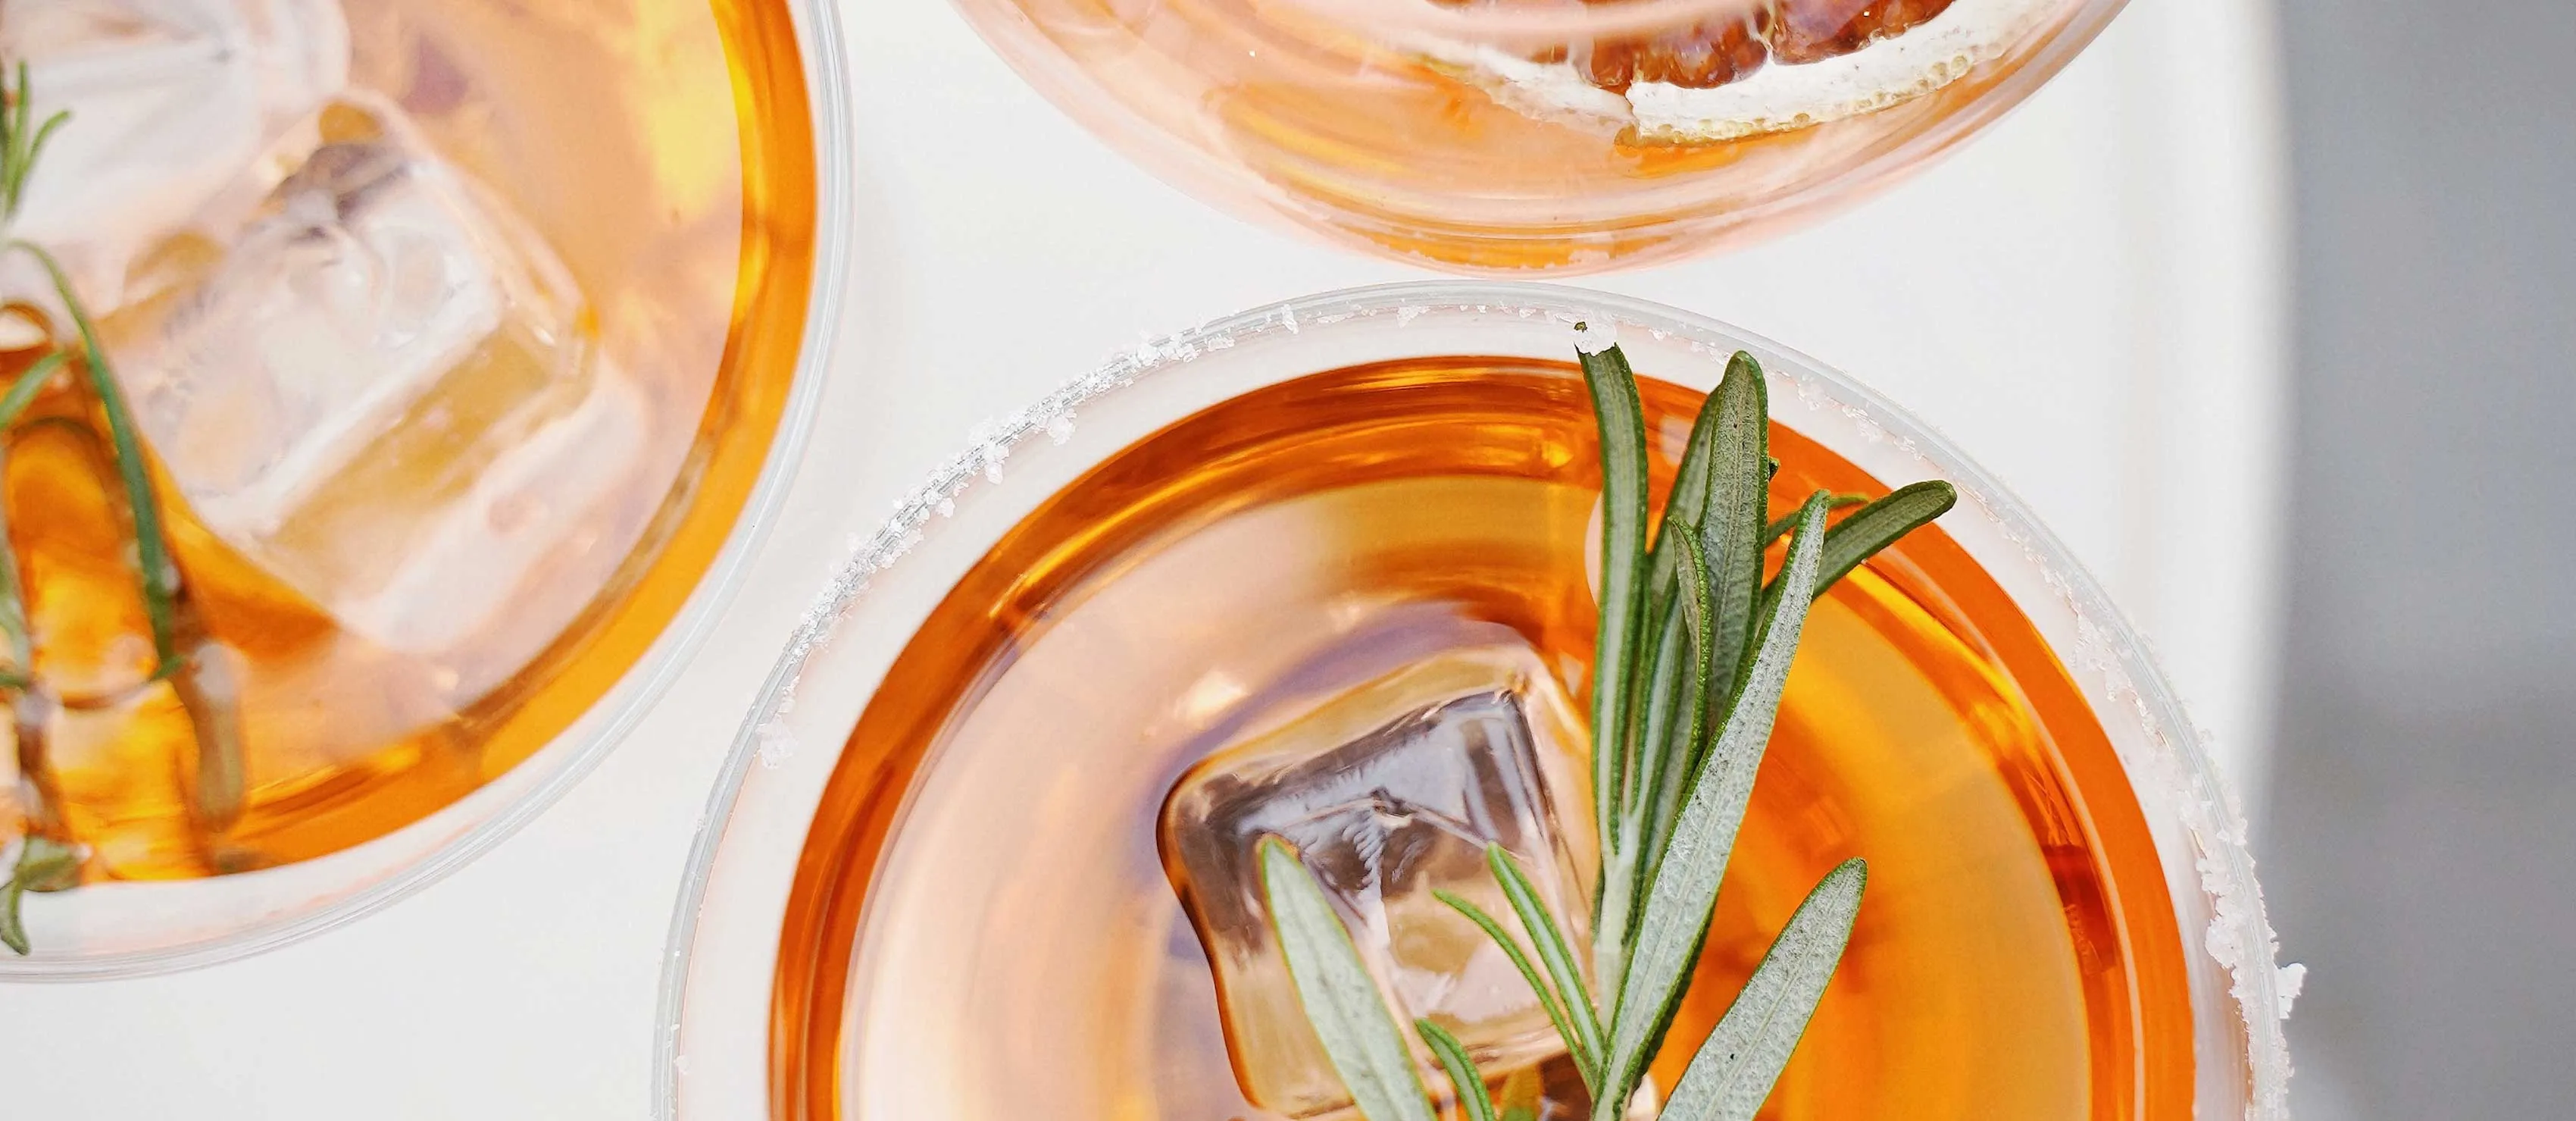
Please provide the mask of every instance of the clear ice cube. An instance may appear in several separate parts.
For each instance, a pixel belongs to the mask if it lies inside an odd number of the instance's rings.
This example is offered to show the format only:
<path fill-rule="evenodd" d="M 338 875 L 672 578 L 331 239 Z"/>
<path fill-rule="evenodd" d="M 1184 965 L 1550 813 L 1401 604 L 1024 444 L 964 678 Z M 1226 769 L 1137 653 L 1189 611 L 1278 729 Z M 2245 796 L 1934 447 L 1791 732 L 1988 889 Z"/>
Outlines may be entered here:
<path fill-rule="evenodd" d="M 1235 1069 L 1250 1102 L 1290 1117 L 1314 1117 L 1351 1104 L 1301 1011 L 1270 929 L 1253 853 L 1260 838 L 1274 834 L 1290 843 L 1333 900 L 1401 1023 L 1426 1016 L 1453 1031 L 1488 1070 L 1535 1064 L 1562 1049 L 1543 1010 L 1509 960 L 1470 921 L 1433 897 L 1443 890 L 1468 898 L 1520 932 L 1483 857 L 1485 845 L 1497 842 L 1519 859 L 1584 959 L 1592 842 L 1583 741 L 1569 700 L 1534 652 L 1520 646 L 1450 651 L 1340 695 L 1254 739 L 1222 747 L 1184 773 L 1166 799 L 1159 827 L 1164 863 L 1208 954 Z"/>
<path fill-rule="evenodd" d="M 236 180 L 263 149 L 343 87 L 349 70 L 349 32 L 336 0 L 20 0 L 0 5 L 0 57 L 29 64 L 34 121 L 68 109 L 73 118 L 49 140 L 13 230 L 54 250 L 78 276 L 84 297 L 101 309 L 119 304 L 125 263 L 133 254 L 183 225 Z"/>
<path fill-rule="evenodd" d="M 565 267 L 540 237 L 433 154 L 392 105 L 350 94 L 325 106 L 245 174 L 283 172 L 229 245 L 186 234 L 155 250 L 156 269 L 184 277 L 111 323 L 111 346 L 141 424 L 198 518 L 234 548 L 323 607 L 349 629 L 390 649 L 441 660 L 493 627 L 546 638 L 584 604 L 515 594 L 589 522 L 584 516 L 638 466 L 648 428 L 640 391 L 595 356 L 593 318 Z M 469 666 L 460 688 L 491 684 Z"/>

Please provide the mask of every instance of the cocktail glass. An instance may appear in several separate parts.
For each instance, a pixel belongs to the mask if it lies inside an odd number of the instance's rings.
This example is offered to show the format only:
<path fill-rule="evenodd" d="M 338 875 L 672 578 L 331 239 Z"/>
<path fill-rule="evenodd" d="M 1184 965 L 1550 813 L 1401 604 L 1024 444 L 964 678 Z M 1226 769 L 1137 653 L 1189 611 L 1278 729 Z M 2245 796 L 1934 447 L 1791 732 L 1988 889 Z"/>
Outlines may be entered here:
<path fill-rule="evenodd" d="M 1602 0 L 1131 0 L 958 0 L 969 21 L 1025 78 L 1078 121 L 1165 178 L 1203 197 L 1371 251 L 1465 273 L 1582 272 L 1670 258 L 1749 237 L 1848 203 L 1932 158 L 2017 105 L 2071 59 L 2118 10 L 2119 0 Z"/>
<path fill-rule="evenodd" d="M 1173 890 L 1226 891 L 1178 848 L 1207 805 L 1250 806 L 1389 885 L 1398 847 L 1435 869 L 1444 829 L 1558 854 L 1582 892 L 1580 693 L 1588 671 L 1597 461 L 1572 328 L 1612 329 L 1645 382 L 1656 472 L 1667 475 L 1697 403 L 1740 349 L 1761 360 L 1772 399 L 1775 509 L 1813 487 L 1875 494 L 1924 477 L 1950 480 L 1963 500 L 1820 600 L 1718 909 L 1701 991 L 1728 994 L 1822 868 L 1861 855 L 1873 870 L 1852 950 L 1772 1101 L 1782 1117 L 2284 1117 L 2283 1017 L 2299 976 L 2279 970 L 2235 804 L 2150 657 L 2092 580 L 2001 485 L 1885 399 L 1796 353 L 1708 319 L 1620 297 L 1544 286 L 1434 283 L 1367 288 L 1292 301 L 1146 343 L 993 425 L 921 485 L 824 587 L 740 730 L 698 837 L 671 931 L 657 1052 L 658 1117 L 1204 1118 L 1297 1116 L 1259 1000 L 1210 967 L 1240 949 L 1192 925 Z M 1496 1009 L 1519 981 L 1422 968 L 1404 999 Z M 1488 1054 L 1549 1071 L 1543 1020 L 1536 1051 L 1496 1045 Z M 1387 886 L 1346 914 L 1393 914 L 1404 902 Z M 1675 1038 L 1703 1030 L 1718 1009 L 1692 1004 Z M 1440 947 L 1387 944 L 1387 957 L 1427 961 Z"/>
<path fill-rule="evenodd" d="M 12 855 L 32 829 L 79 851 L 79 884 L 22 900 L 29 955 L 0 954 L 0 979 L 100 978 L 194 967 L 263 951 L 383 908 L 487 850 L 562 794 L 632 728 L 713 625 L 783 494 L 813 417 L 845 253 L 844 107 L 832 6 L 786 0 L 637 0 L 616 4 L 297 0 L 75 1 L 0 14 L 0 46 L 29 62 L 37 116 L 68 108 L 11 233 L 52 249 L 95 320 L 147 452 L 178 575 L 188 683 L 152 669 L 122 535 L 137 531 L 113 470 L 104 416 L 71 378 L 50 386 L 9 435 L 10 528 L 33 622 L 34 670 L 0 830 Z M 0 275 L 25 312 L 9 324 L 69 327 L 43 276 Z M 46 348 L 17 339 L 4 359 L 12 378 Z M 234 791 L 207 793 L 228 766 Z"/>

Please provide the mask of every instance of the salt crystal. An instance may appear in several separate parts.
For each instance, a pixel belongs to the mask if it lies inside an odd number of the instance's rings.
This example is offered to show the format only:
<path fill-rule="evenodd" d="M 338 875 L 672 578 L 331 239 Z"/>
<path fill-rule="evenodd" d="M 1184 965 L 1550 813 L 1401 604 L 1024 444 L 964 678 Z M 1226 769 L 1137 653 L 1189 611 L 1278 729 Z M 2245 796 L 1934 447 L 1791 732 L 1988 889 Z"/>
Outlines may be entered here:
<path fill-rule="evenodd" d="M 783 766 L 794 753 L 796 746 L 793 735 L 782 723 L 774 719 L 760 725 L 757 734 L 756 756 L 764 768 L 773 770 Z"/>
<path fill-rule="evenodd" d="M 1587 355 L 1598 355 L 1618 344 L 1616 324 L 1608 319 L 1594 318 L 1574 324 L 1575 345 L 1578 352 Z"/>

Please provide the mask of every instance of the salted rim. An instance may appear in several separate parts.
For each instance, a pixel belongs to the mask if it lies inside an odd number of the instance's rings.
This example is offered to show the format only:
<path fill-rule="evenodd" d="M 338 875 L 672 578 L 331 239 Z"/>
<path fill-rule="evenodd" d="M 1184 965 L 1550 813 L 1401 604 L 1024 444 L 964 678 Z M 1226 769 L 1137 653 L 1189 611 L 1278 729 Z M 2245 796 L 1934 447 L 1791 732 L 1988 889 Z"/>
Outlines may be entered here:
<path fill-rule="evenodd" d="M 871 535 L 858 540 L 801 618 L 739 728 L 701 816 L 677 896 L 666 947 L 654 1036 L 654 1117 L 675 1118 L 685 993 L 710 872 L 751 766 L 777 767 L 797 745 L 781 718 L 792 709 L 803 669 L 882 574 L 920 542 L 931 519 L 949 511 L 980 477 L 996 483 L 1013 448 L 1042 432 L 1060 443 L 1071 435 L 1075 410 L 1125 386 L 1251 339 L 1354 319 L 1394 316 L 1399 327 L 1434 310 L 1549 317 L 1570 325 L 1580 318 L 1687 340 L 1694 351 L 1751 342 L 1782 358 L 1803 402 L 1832 405 L 1962 483 L 1966 494 L 2025 556 L 2075 619 L 2078 648 L 2060 652 L 2103 674 L 2109 701 L 2131 704 L 2147 739 L 2151 776 L 2169 792 L 2212 916 L 2196 943 L 2224 972 L 2246 1042 L 2247 1121 L 2285 1120 L 2290 1063 L 2282 1026 L 2304 973 L 2301 966 L 2278 967 L 2278 941 L 2267 921 L 2242 814 L 2229 785 L 2202 749 L 2180 702 L 2169 691 L 2150 651 L 2095 582 L 2003 484 L 1883 397 L 1853 382 L 1816 375 L 1831 367 L 1748 332 L 1655 303 L 1558 285 L 1480 281 L 1422 281 L 1355 288 L 1303 297 L 1145 341 L 1064 384 L 1027 408 L 974 426 L 965 449 L 949 457 L 908 493 Z M 1926 447 L 1946 457 L 1935 465 Z"/>
<path fill-rule="evenodd" d="M 681 610 L 636 663 L 586 714 L 614 713 L 586 731 L 577 724 L 538 753 L 579 737 L 551 772 L 482 821 L 385 877 L 327 905 L 189 943 L 69 958 L 0 958 L 0 982 L 83 982 L 170 974 L 255 956 L 369 916 L 455 872 L 515 833 L 586 777 L 680 678 L 691 657 L 715 629 L 748 573 L 799 470 L 816 417 L 835 337 L 850 241 L 846 212 L 850 185 L 849 102 L 837 5 L 827 0 L 787 0 L 806 82 L 816 180 L 814 249 L 796 365 L 769 452 L 727 538 Z M 361 852 L 437 823 L 436 815 L 343 852 Z M 338 852 L 304 864 L 333 860 Z"/>

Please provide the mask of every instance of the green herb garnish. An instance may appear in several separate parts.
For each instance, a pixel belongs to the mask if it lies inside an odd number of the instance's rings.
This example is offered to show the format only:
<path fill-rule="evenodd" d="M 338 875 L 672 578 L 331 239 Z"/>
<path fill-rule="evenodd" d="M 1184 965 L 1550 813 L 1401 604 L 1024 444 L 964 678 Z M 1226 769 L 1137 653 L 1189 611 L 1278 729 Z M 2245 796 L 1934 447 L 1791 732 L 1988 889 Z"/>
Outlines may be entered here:
<path fill-rule="evenodd" d="M 1260 871 L 1274 932 L 1289 946 L 1288 967 L 1301 1004 L 1316 1029 L 1330 1061 L 1368 1121 L 1433 1121 L 1410 1051 L 1404 1045 L 1348 933 L 1316 879 L 1278 838 L 1263 838 L 1259 850 Z"/>
<path fill-rule="evenodd" d="M 55 376 L 77 361 L 85 386 L 101 410 L 131 529 L 139 587 L 152 639 L 155 666 L 139 688 L 167 681 L 191 723 L 196 752 L 190 808 L 198 825 L 213 832 L 227 829 L 238 819 L 246 796 L 237 682 L 197 616 L 170 550 L 141 435 L 92 319 L 62 265 L 48 250 L 8 231 L 0 253 L 24 254 L 40 266 L 75 330 L 76 346 L 58 346 L 35 361 L 0 396 L 0 433 L 8 430 Z M 46 761 L 44 721 L 60 706 L 34 674 L 34 649 L 18 566 L 0 518 L 0 635 L 12 664 L 0 673 L 0 692 L 10 695 L 22 785 L 36 804 L 24 808 L 28 824 L 15 871 L 0 891 L 0 942 L 23 956 L 29 949 L 18 911 L 24 892 L 64 890 L 76 884 L 80 859 L 77 848 L 50 834 L 61 825 Z M 34 124 L 28 65 L 20 61 L 0 103 L 0 230 L 13 224 L 46 141 L 71 118 L 61 110 Z"/>
<path fill-rule="evenodd" d="M 1487 859 L 1531 948 L 1482 908 L 1445 892 L 1438 896 L 1497 942 L 1537 996 L 1593 1098 L 1591 1121 L 1623 1119 L 1677 1014 L 1703 943 L 1810 605 L 1826 589 L 1886 546 L 1952 508 L 1956 490 L 1941 481 L 1915 483 L 1874 501 L 1817 491 L 1789 516 L 1767 521 L 1768 486 L 1778 467 L 1768 454 L 1768 394 L 1758 362 L 1739 352 L 1698 416 L 1651 546 L 1643 414 L 1633 373 L 1616 345 L 1580 357 L 1599 426 L 1603 468 L 1602 571 L 1592 695 L 1594 803 L 1602 864 L 1592 920 L 1594 977 L 1612 1000 L 1605 1014 L 1586 985 L 1576 952 L 1525 876 L 1501 846 L 1488 846 Z M 1834 974 L 1858 914 L 1867 870 L 1857 858 L 1830 871 L 1806 897 L 1687 1068 L 1659 1116 L 1669 1121 L 1751 1121 L 1785 1067 Z M 1367 1121 L 1421 1121 L 1433 1116 L 1412 1053 L 1319 884 L 1282 840 L 1263 838 L 1259 855 L 1272 922 L 1301 1002 L 1329 1060 Z M 1414 1026 L 1472 1121 L 1528 1117 L 1525 1103 L 1500 1110 L 1461 1043 L 1426 1018 Z M 1763 553 L 1785 533 L 1786 559 L 1766 584 Z M 1830 511 L 1859 507 L 1828 525 Z"/>
<path fill-rule="evenodd" d="M 24 839 L 19 858 L 9 879 L 0 886 L 0 942 L 23 957 L 31 948 L 19 914 L 24 893 L 66 890 L 76 883 L 80 857 L 75 848 L 41 835 L 32 834 Z"/>

